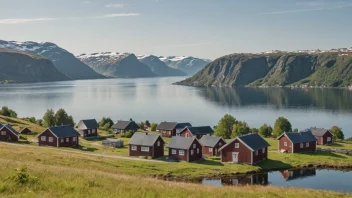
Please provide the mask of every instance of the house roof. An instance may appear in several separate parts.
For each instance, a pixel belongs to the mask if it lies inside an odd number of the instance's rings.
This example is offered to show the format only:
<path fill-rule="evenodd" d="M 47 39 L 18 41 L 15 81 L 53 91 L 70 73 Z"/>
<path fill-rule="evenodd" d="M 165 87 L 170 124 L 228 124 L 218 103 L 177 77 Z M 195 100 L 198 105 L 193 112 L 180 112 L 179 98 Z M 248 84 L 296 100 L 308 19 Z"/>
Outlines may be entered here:
<path fill-rule="evenodd" d="M 293 144 L 300 143 L 308 142 L 317 141 L 313 134 L 312 133 L 308 128 L 307 130 L 299 132 L 287 132 L 283 133 L 280 137 L 277 138 L 280 139 L 283 135 L 287 135 L 286 136 Z"/>
<path fill-rule="evenodd" d="M 177 123 L 178 122 L 161 122 L 157 127 L 156 129 L 159 130 L 172 130 L 176 127 Z"/>
<path fill-rule="evenodd" d="M 223 139 L 220 137 L 215 136 L 211 136 L 205 135 L 204 137 L 203 135 L 199 141 L 203 146 L 211 147 L 215 147 L 217 143 L 221 140 Z"/>
<path fill-rule="evenodd" d="M 214 133 L 213 129 L 209 126 L 201 126 L 199 127 L 187 127 L 188 130 L 194 135 L 204 135 L 204 134 L 208 135 L 212 135 Z"/>
<path fill-rule="evenodd" d="M 21 132 L 21 133 L 26 130 L 32 131 L 27 127 L 26 127 L 22 129 Z"/>
<path fill-rule="evenodd" d="M 99 126 L 96 120 L 94 119 L 89 119 L 85 120 L 81 120 L 77 125 L 79 130 L 80 129 L 82 130 L 87 129 L 94 129 L 99 127 Z"/>
<path fill-rule="evenodd" d="M 49 130 L 59 138 L 70 137 L 76 136 L 80 136 L 80 134 L 70 125 L 62 125 L 64 126 L 60 126 L 52 127 L 48 128 Z"/>
<path fill-rule="evenodd" d="M 130 140 L 128 144 L 135 145 L 149 146 L 153 146 L 159 137 L 162 137 L 158 134 L 154 134 L 142 133 L 135 133 Z"/>
<path fill-rule="evenodd" d="M 260 136 L 261 135 L 255 134 L 248 134 L 241 136 L 237 137 L 229 142 L 219 149 L 219 151 L 226 147 L 232 143 L 237 139 L 244 144 L 251 150 L 253 151 L 270 146 L 271 145 Z"/>
<path fill-rule="evenodd" d="M 188 123 L 177 123 L 177 126 L 176 124 L 175 128 L 180 129 L 182 129 L 188 127 L 192 127 L 192 125 L 191 124 L 187 122 Z"/>
<path fill-rule="evenodd" d="M 177 136 L 173 136 L 170 140 L 170 141 L 167 147 L 169 148 L 182 149 L 188 150 L 191 146 L 194 141 L 194 140 L 199 141 L 194 137 L 187 137 Z"/>
<path fill-rule="evenodd" d="M 314 128 L 316 127 L 308 129 L 311 131 L 314 136 L 322 136 L 327 132 L 329 132 L 329 130 L 321 128 Z"/>
<path fill-rule="evenodd" d="M 120 120 L 111 127 L 114 129 L 120 129 L 124 130 L 125 129 L 132 123 L 134 123 L 136 125 L 136 129 L 138 127 L 139 129 L 139 126 L 133 121 L 124 121 Z"/>
<path fill-rule="evenodd" d="M 0 121 L 0 128 L 4 127 L 3 126 L 3 125 Z"/>
<path fill-rule="evenodd" d="M 0 130 L 4 128 L 6 128 L 11 131 L 11 132 L 17 136 L 20 134 L 16 131 L 16 130 L 11 127 L 11 125 L 5 124 L 3 124 L 1 128 L 0 129 Z"/>

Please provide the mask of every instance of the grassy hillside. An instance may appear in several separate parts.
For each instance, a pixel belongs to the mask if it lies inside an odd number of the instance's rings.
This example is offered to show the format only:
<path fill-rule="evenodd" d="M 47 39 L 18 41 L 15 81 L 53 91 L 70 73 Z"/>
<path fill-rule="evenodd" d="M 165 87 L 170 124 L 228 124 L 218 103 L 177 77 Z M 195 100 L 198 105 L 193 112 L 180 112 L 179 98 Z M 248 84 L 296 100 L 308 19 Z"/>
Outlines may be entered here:
<path fill-rule="evenodd" d="M 212 62 L 194 76 L 175 84 L 198 86 L 227 86 L 231 87 L 236 86 L 282 86 L 299 85 L 316 86 L 339 87 L 344 87 L 349 86 L 352 82 L 352 54 L 328 53 L 315 54 L 293 53 L 283 53 L 281 54 L 234 54 L 222 57 Z"/>

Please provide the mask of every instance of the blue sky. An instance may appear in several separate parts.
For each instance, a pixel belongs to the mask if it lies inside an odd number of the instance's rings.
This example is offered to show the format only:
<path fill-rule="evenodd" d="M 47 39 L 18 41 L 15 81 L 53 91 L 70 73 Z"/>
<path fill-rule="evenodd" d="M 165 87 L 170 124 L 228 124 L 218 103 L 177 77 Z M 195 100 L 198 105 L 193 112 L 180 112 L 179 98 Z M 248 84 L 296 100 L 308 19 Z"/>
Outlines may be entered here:
<path fill-rule="evenodd" d="M 53 42 L 75 54 L 107 51 L 130 52 L 137 54 L 176 55 L 187 55 L 213 59 L 230 53 L 247 52 L 260 52 L 275 49 L 286 50 L 309 49 L 328 49 L 342 47 L 352 47 L 352 0 L 251 0 L 0 0 L 0 39 L 7 40 L 30 41 L 46 41 Z"/>

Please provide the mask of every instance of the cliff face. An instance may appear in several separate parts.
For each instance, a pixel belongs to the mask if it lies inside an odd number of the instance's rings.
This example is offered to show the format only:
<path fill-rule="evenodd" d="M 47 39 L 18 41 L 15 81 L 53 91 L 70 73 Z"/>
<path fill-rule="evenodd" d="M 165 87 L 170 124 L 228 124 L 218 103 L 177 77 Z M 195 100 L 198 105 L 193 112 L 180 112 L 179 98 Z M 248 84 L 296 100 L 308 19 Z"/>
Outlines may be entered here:
<path fill-rule="evenodd" d="M 22 52 L 18 52 L 10 50 L 4 49 L 0 49 L 0 83 L 15 82 L 42 82 L 55 81 L 70 80 L 70 78 L 58 71 L 50 60 L 48 60 L 40 56 Z"/>
<path fill-rule="evenodd" d="M 276 86 L 299 85 L 326 86 L 331 87 L 348 86 L 352 81 L 352 54 L 327 53 L 313 54 L 284 53 L 282 54 L 263 54 L 259 55 L 249 54 L 235 54 L 222 57 L 214 61 L 192 77 L 175 84 L 197 86 Z"/>

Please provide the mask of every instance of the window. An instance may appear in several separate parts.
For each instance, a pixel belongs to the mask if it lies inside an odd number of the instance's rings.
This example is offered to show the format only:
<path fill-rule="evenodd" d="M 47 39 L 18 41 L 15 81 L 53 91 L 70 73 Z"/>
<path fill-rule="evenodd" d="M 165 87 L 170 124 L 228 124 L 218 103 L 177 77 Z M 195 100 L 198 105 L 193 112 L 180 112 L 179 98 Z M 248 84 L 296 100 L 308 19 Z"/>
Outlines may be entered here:
<path fill-rule="evenodd" d="M 92 129 L 92 132 L 93 134 L 96 133 L 96 129 Z"/>
<path fill-rule="evenodd" d="M 327 141 L 330 142 L 331 142 L 331 137 L 327 137 Z"/>
<path fill-rule="evenodd" d="M 41 141 L 46 141 L 46 136 L 41 136 Z"/>
<path fill-rule="evenodd" d="M 193 148 L 195 149 L 196 148 L 196 144 L 193 144 Z"/>
<path fill-rule="evenodd" d="M 302 142 L 300 145 L 300 148 L 303 148 L 304 144 Z"/>
<path fill-rule="evenodd" d="M 239 148 L 239 143 L 235 143 L 235 148 Z"/>
<path fill-rule="evenodd" d="M 66 142 L 69 142 L 69 138 L 66 138 Z"/>
<path fill-rule="evenodd" d="M 158 148 L 160 145 L 160 141 L 158 141 L 157 144 Z"/>
<path fill-rule="evenodd" d="M 1 131 L 1 135 L 6 135 L 6 131 Z"/>
<path fill-rule="evenodd" d="M 199 154 L 199 148 L 197 148 L 197 154 Z"/>
<path fill-rule="evenodd" d="M 179 150 L 179 155 L 184 156 L 184 150 Z"/>
<path fill-rule="evenodd" d="M 188 133 L 186 133 L 186 137 L 189 137 Z"/>
<path fill-rule="evenodd" d="M 258 154 L 258 150 L 256 150 L 255 153 L 256 157 Z"/>
<path fill-rule="evenodd" d="M 262 153 L 265 153 L 265 148 L 263 148 L 262 151 Z"/>
<path fill-rule="evenodd" d="M 287 142 L 284 142 L 284 146 L 287 147 Z"/>
<path fill-rule="evenodd" d="M 306 147 L 309 147 L 309 142 L 307 142 L 306 145 Z"/>
<path fill-rule="evenodd" d="M 64 141 L 63 137 L 61 140 L 61 143 L 65 142 Z"/>
<path fill-rule="evenodd" d="M 174 149 L 172 149 L 172 154 L 175 155 L 176 154 L 176 150 Z"/>
<path fill-rule="evenodd" d="M 50 137 L 48 138 L 49 142 L 53 142 L 53 137 Z"/>
<path fill-rule="evenodd" d="M 213 152 L 213 149 L 211 148 L 209 148 L 209 152 Z"/>
<path fill-rule="evenodd" d="M 137 146 L 133 146 L 132 145 L 131 150 L 136 151 L 137 150 Z"/>
<path fill-rule="evenodd" d="M 191 155 L 195 154 L 194 153 L 194 150 L 191 150 Z"/>
<path fill-rule="evenodd" d="M 76 141 L 76 137 L 74 137 L 71 139 L 75 142 Z"/>
<path fill-rule="evenodd" d="M 88 134 L 91 134 L 91 130 L 88 130 Z"/>
<path fill-rule="evenodd" d="M 141 151 L 144 152 L 149 152 L 149 147 L 141 147 Z"/>
<path fill-rule="evenodd" d="M 219 146 L 222 146 L 222 143 L 220 141 Z"/>

